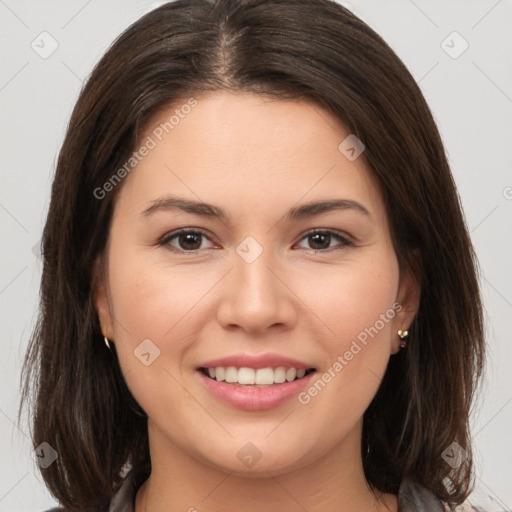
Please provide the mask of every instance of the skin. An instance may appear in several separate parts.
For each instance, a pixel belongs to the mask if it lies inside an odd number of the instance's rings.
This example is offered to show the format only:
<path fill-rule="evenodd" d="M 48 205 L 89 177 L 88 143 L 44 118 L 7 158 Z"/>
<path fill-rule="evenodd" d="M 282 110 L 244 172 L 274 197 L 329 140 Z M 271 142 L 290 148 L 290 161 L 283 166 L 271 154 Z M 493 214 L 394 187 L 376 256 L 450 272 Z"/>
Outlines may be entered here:
<path fill-rule="evenodd" d="M 274 100 L 249 93 L 215 92 L 196 96 L 198 103 L 124 180 L 116 204 L 104 262 L 98 259 L 94 277 L 95 302 L 104 335 L 115 342 L 125 380 L 138 403 L 147 412 L 152 474 L 136 495 L 136 512 L 156 512 L 174 510 L 269 512 L 320 511 L 397 510 L 397 496 L 372 492 L 364 477 L 360 455 L 362 415 L 374 396 L 392 354 L 399 350 L 398 329 L 408 329 L 418 308 L 419 286 L 409 274 L 400 273 L 381 192 L 363 155 L 350 162 L 337 147 L 351 132 L 338 120 L 313 102 Z M 397 302 L 403 307 L 307 405 L 294 398 L 274 408 L 261 411 L 244 411 L 215 399 L 197 377 L 195 369 L 202 361 L 243 352 L 257 354 L 272 352 L 309 362 L 321 374 L 349 349 L 354 339 Z M 157 199 L 169 194 L 212 204 L 225 209 L 230 219 L 223 221 L 169 208 L 146 215 L 140 214 Z M 326 199 L 352 199 L 367 208 L 369 216 L 352 209 L 333 211 L 290 222 L 284 216 L 290 207 Z M 142 340 L 151 339 L 161 354 L 147 367 L 132 353 Z M 249 264 L 235 250 L 248 235 L 256 239 L 264 252 Z M 241 463 L 236 453 L 249 441 L 261 452 L 261 459 L 251 468 Z M 208 234 L 189 241 L 178 236 L 159 246 L 160 238 L 181 228 L 201 228 Z M 306 232 L 316 228 L 339 231 L 352 245 L 344 244 L 335 238 L 313 239 Z M 176 104 L 152 117 L 141 141 L 174 112 Z"/>

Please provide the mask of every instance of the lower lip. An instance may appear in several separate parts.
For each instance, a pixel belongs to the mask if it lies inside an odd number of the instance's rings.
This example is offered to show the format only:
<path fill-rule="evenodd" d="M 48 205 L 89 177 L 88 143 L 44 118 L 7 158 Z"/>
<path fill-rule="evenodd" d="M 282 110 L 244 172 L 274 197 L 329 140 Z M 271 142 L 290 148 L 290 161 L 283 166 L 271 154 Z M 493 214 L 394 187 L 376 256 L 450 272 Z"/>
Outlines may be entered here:
<path fill-rule="evenodd" d="M 310 378 L 317 372 L 313 372 L 300 379 L 294 381 L 277 384 L 267 387 L 241 386 L 224 382 L 220 382 L 208 377 L 198 370 L 197 373 L 212 394 L 229 405 L 242 409 L 249 410 L 263 410 L 272 408 L 278 406 L 293 397 L 298 395 L 306 386 L 310 382 Z"/>

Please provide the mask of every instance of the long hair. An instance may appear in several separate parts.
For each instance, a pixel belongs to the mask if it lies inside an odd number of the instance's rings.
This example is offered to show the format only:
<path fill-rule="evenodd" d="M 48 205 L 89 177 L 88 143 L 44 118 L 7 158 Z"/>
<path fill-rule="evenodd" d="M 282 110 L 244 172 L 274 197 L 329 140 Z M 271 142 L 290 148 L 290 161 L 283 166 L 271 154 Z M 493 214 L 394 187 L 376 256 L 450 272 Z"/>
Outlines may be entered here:
<path fill-rule="evenodd" d="M 46 441 L 59 453 L 56 461 L 41 472 L 47 487 L 60 503 L 73 510 L 106 510 L 127 461 L 136 469 L 150 465 L 146 417 L 127 389 L 116 356 L 106 351 L 91 294 L 93 261 L 105 250 L 116 196 L 123 183 L 99 197 L 96 191 L 112 178 L 134 151 L 149 118 L 162 109 L 205 91 L 244 91 L 279 99 L 311 99 L 342 121 L 366 146 L 365 157 L 382 190 L 390 222 L 392 239 L 401 270 L 410 269 L 422 284 L 419 311 L 413 323 L 407 349 L 392 357 L 383 380 L 363 419 L 363 465 L 367 481 L 381 491 L 396 493 L 403 478 L 411 478 L 450 504 L 461 504 L 473 487 L 473 470 L 468 418 L 484 364 L 485 347 L 477 262 L 440 135 L 423 95 L 405 66 L 381 37 L 344 7 L 330 0 L 176 0 L 142 16 L 116 39 L 91 73 L 74 108 L 57 164 L 42 242 L 43 265 L 38 322 L 30 341 L 22 374 L 23 394 L 20 410 L 27 401 L 32 405 L 31 428 L 34 446 Z M 466 459 L 455 469 L 443 459 L 443 452 L 455 441 L 466 451 Z"/>

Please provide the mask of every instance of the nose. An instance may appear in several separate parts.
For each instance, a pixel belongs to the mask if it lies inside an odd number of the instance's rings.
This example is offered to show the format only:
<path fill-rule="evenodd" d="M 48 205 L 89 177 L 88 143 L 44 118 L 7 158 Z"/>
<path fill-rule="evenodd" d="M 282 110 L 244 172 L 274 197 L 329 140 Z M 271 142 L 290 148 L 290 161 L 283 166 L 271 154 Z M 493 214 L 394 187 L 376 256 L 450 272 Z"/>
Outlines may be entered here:
<path fill-rule="evenodd" d="M 217 317 L 220 324 L 227 330 L 241 329 L 249 333 L 262 333 L 270 328 L 285 330 L 293 328 L 297 320 L 297 310 L 294 304 L 295 296 L 287 281 L 287 275 L 272 257 L 270 251 L 264 251 L 256 260 L 249 263 L 235 253 L 233 268 L 223 280 L 220 303 L 218 308 Z"/>

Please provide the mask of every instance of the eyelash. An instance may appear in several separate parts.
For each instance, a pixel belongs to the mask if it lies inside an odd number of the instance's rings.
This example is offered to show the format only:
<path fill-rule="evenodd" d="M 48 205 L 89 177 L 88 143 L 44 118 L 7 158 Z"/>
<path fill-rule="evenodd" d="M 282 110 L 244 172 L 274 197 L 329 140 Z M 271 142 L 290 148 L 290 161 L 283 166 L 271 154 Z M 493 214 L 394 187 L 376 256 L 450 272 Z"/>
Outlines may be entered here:
<path fill-rule="evenodd" d="M 211 241 L 207 233 L 203 230 L 199 228 L 189 228 L 187 229 L 182 229 L 165 235 L 160 240 L 157 245 L 164 246 L 177 253 L 194 255 L 203 250 L 209 250 L 207 249 L 199 249 L 186 251 L 186 250 L 179 249 L 170 245 L 171 240 L 180 236 L 180 235 L 193 234 L 199 234 Z M 319 228 L 308 231 L 300 240 L 300 242 L 310 236 L 317 234 L 326 234 L 331 236 L 341 243 L 341 247 L 320 250 L 310 249 L 305 249 L 311 253 L 327 253 L 356 245 L 336 231 L 327 229 L 317 229 Z"/>

